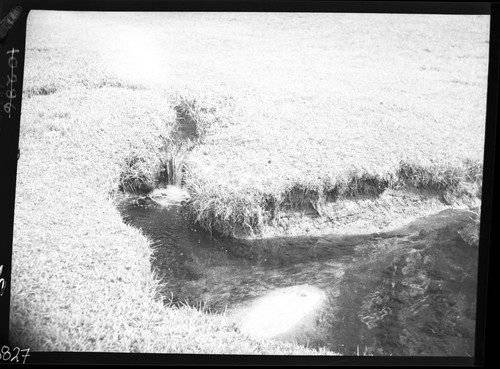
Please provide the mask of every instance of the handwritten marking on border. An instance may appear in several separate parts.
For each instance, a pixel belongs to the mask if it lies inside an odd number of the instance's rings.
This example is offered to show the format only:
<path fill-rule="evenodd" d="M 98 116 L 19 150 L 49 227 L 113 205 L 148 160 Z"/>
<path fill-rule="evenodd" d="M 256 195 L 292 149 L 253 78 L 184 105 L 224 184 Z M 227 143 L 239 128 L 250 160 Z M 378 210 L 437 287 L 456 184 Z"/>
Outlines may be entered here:
<path fill-rule="evenodd" d="M 0 297 L 3 296 L 5 288 L 6 288 L 6 282 L 4 278 L 0 278 Z M 3 271 L 3 265 L 0 265 L 0 277 Z"/>
<path fill-rule="evenodd" d="M 7 52 L 8 55 L 11 54 L 7 61 L 11 71 L 10 75 L 7 75 L 7 86 L 10 88 L 5 92 L 5 96 L 10 100 L 5 103 L 3 107 L 5 112 L 10 118 L 12 109 L 16 110 L 16 106 L 11 102 L 16 99 L 17 93 L 15 89 L 14 90 L 14 85 L 17 81 L 17 75 L 13 72 L 18 66 L 18 62 L 15 56 L 16 53 L 19 53 L 19 50 L 13 48 Z"/>
<path fill-rule="evenodd" d="M 12 349 L 12 353 L 11 354 L 10 347 L 5 345 L 1 347 L 0 352 L 0 360 L 10 362 L 14 362 L 19 363 L 19 355 L 22 351 L 25 354 L 21 355 L 23 359 L 22 364 L 25 364 L 26 360 L 26 358 L 31 355 L 29 355 L 29 348 L 25 349 L 20 349 L 19 347 L 15 347 Z"/>

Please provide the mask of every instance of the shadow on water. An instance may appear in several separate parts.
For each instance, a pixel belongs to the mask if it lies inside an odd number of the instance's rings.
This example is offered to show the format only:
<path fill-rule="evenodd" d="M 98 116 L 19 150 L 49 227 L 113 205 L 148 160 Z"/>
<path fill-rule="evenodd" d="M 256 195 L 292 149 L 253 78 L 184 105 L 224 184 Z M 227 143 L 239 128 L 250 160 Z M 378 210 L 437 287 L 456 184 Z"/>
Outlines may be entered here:
<path fill-rule="evenodd" d="M 308 335 L 282 335 L 274 338 L 292 339 L 313 347 L 325 346 L 334 351 L 349 355 L 357 353 L 379 355 L 418 355 L 465 356 L 473 354 L 474 344 L 477 255 L 477 245 L 467 243 L 460 235 L 462 230 L 473 223 L 472 212 L 449 210 L 416 221 L 403 228 L 380 234 L 354 235 L 328 235 L 321 237 L 300 237 L 245 241 L 212 236 L 197 225 L 188 221 L 181 205 L 161 206 L 153 201 L 139 206 L 134 199 L 126 199 L 117 206 L 125 222 L 139 229 L 152 240 L 154 251 L 153 268 L 158 271 L 165 285 L 163 293 L 167 302 L 175 304 L 187 303 L 193 306 L 203 306 L 213 312 L 235 310 L 280 289 L 308 285 L 325 292 L 327 302 L 321 305 L 321 310 L 309 324 Z"/>

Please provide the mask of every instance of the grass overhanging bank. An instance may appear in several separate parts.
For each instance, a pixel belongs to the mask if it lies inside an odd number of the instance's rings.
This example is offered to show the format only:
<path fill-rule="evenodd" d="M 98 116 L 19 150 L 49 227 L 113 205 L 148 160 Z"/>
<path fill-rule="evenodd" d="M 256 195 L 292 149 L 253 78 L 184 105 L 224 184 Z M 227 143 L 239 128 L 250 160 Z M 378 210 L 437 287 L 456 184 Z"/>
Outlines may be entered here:
<path fill-rule="evenodd" d="M 264 345 L 243 335 L 222 315 L 213 315 L 193 307 L 169 308 L 168 302 L 158 292 L 163 288 L 151 267 L 150 260 L 154 254 L 149 241 L 140 231 L 124 224 L 112 201 L 115 196 L 128 189 L 146 191 L 155 184 L 157 172 L 161 171 L 177 117 L 175 107 L 179 105 L 176 94 L 109 87 L 91 91 L 84 87 L 77 86 L 48 95 L 32 96 L 23 102 L 24 108 L 20 144 L 22 155 L 20 160 L 16 196 L 16 217 L 14 233 L 10 335 L 12 344 L 38 351 L 72 351 L 206 353 L 329 354 L 324 350 L 315 350 L 292 344 L 268 342 Z"/>
<path fill-rule="evenodd" d="M 397 161 L 395 157 L 386 157 L 387 162 L 395 164 L 385 166 L 382 170 L 364 161 L 351 161 L 349 170 L 334 171 L 319 157 L 314 173 L 297 178 L 287 177 L 287 167 L 275 167 L 266 171 L 254 168 L 244 161 L 247 157 L 260 154 L 252 142 L 258 142 L 263 137 L 247 135 L 234 152 L 212 156 L 206 152 L 215 141 L 222 149 L 231 147 L 231 143 L 224 135 L 226 130 L 243 125 L 238 119 L 242 120 L 243 115 L 235 116 L 238 111 L 236 99 L 229 97 L 207 100 L 176 95 L 172 101 L 175 116 L 172 123 L 168 123 L 168 133 L 163 145 L 155 150 L 149 149 L 141 155 L 135 152 L 128 157 L 120 181 L 120 189 L 135 193 L 147 193 L 158 187 L 169 185 L 183 186 L 189 190 L 192 200 L 188 204 L 188 209 L 193 219 L 210 232 L 214 231 L 225 236 L 236 237 L 261 236 L 264 226 L 276 226 L 281 215 L 290 212 L 313 212 L 317 216 L 332 218 L 336 213 L 328 212 L 327 205 L 343 200 L 359 197 L 370 197 L 375 199 L 387 190 L 400 190 L 433 191 L 446 206 L 464 202 L 474 208 L 481 201 L 482 165 L 481 160 L 459 155 L 443 162 L 431 155 Z M 240 171 L 232 174 L 236 180 L 229 185 L 220 183 L 221 178 L 226 179 L 225 166 L 229 154 L 235 160 L 240 160 Z M 208 157 L 202 163 L 213 171 L 200 170 L 196 161 Z M 283 158 L 269 156 L 268 164 Z M 290 148 L 289 155 L 293 155 L 294 148 Z M 276 177 L 276 171 L 282 176 Z M 331 135 L 336 133 L 332 128 Z"/>
<path fill-rule="evenodd" d="M 281 212 L 311 208 L 327 219 L 332 216 L 332 205 L 354 196 L 372 199 L 397 186 L 432 188 L 442 192 L 479 198 L 482 168 L 487 48 L 474 18 L 468 28 L 463 23 L 445 19 L 443 37 L 450 33 L 459 47 L 427 46 L 428 25 L 413 24 L 412 38 L 395 46 L 380 44 L 388 30 L 370 33 L 370 38 L 354 40 L 358 46 L 374 45 L 378 57 L 367 71 L 358 55 L 354 58 L 341 35 L 331 52 L 332 39 L 316 38 L 306 39 L 309 49 L 287 44 L 287 40 L 303 40 L 301 33 L 286 38 L 276 29 L 274 19 L 268 24 L 297 64 L 272 59 L 282 54 L 271 36 L 267 41 L 248 31 L 259 27 L 245 27 L 240 40 L 227 40 L 239 50 L 243 41 L 252 55 L 239 55 L 213 44 L 212 33 L 206 33 L 205 15 L 196 15 L 186 35 L 164 30 L 180 21 L 177 14 L 168 23 L 161 17 L 152 22 L 171 49 L 188 55 L 176 65 L 160 91 L 112 74 L 103 67 L 102 50 L 110 50 L 117 66 L 129 59 L 114 57 L 112 45 L 102 35 L 119 34 L 121 25 L 145 20 L 138 15 L 119 14 L 105 21 L 97 15 L 58 12 L 32 13 L 29 19 L 20 140 L 12 263 L 11 344 L 37 351 L 87 351 L 200 353 L 311 354 L 326 353 L 295 345 L 251 340 L 235 330 L 232 323 L 189 307 L 167 310 L 159 295 L 159 282 L 151 268 L 152 244 L 141 232 L 124 224 L 111 200 L 124 191 L 145 194 L 159 186 L 179 183 L 190 191 L 193 200 L 188 204 L 194 218 L 207 229 L 230 235 L 258 233 L 262 226 L 279 224 Z M 366 23 L 341 18 L 339 23 L 320 17 L 312 33 L 338 26 L 337 35 L 349 24 L 365 29 Z M 386 64 L 409 60 L 402 44 L 417 51 L 420 44 L 431 49 L 418 57 L 410 53 L 412 63 Z M 402 71 L 428 83 L 417 84 L 412 78 L 394 79 L 383 73 L 388 64 L 396 75 Z M 239 84 L 223 73 L 231 61 L 237 79 L 250 74 L 256 78 Z M 352 85 L 352 68 L 342 61 L 356 59 L 357 83 Z M 223 57 L 224 63 L 198 63 L 200 54 L 208 58 Z M 209 81 L 199 81 L 211 75 L 205 65 L 223 65 Z M 406 29 L 407 20 L 388 27 L 398 32 Z M 238 61 L 255 58 L 251 71 Z M 308 84 L 303 86 L 295 70 L 303 72 Z M 254 24 L 256 18 L 243 16 L 242 24 Z M 324 81 L 316 77 L 318 69 L 325 72 Z M 303 62 L 302 56 L 318 55 Z M 193 49 L 195 64 L 188 59 Z M 437 95 L 442 104 L 433 104 Z M 448 108 L 457 105 L 468 109 Z"/>
<path fill-rule="evenodd" d="M 147 194 L 155 188 L 173 185 L 184 187 L 190 192 L 191 201 L 186 205 L 192 218 L 208 231 L 231 237 L 260 237 L 264 227 L 277 227 L 282 215 L 292 212 L 306 213 L 332 220 L 338 215 L 330 208 L 343 200 L 362 198 L 376 199 L 387 190 L 402 190 L 432 192 L 444 206 L 467 206 L 474 209 L 480 204 L 482 180 L 482 159 L 479 151 L 459 152 L 449 145 L 441 152 L 426 151 L 417 145 L 402 148 L 399 152 L 384 151 L 397 136 L 377 137 L 380 142 L 370 143 L 379 147 L 384 160 L 383 165 L 365 155 L 347 159 L 343 155 L 327 156 L 329 141 L 325 139 L 309 147 L 313 153 L 301 152 L 301 159 L 312 163 L 309 167 L 290 176 L 290 167 L 287 158 L 296 156 L 297 147 L 282 147 L 281 156 L 263 155 L 259 146 L 268 139 L 260 130 L 247 131 L 243 139 L 233 141 L 239 130 L 248 125 L 248 116 L 240 106 L 241 100 L 227 95 L 197 96 L 186 96 L 175 93 L 167 98 L 174 110 L 160 140 L 161 144 L 154 148 L 149 147 L 143 152 L 132 151 L 125 160 L 119 183 L 119 189 L 126 192 Z M 329 126 L 329 135 L 347 134 Z M 283 138 L 293 137 L 293 132 L 285 131 Z M 347 163 L 340 166 L 336 161 Z M 262 165 L 262 156 L 267 162 Z"/>
<path fill-rule="evenodd" d="M 419 186 L 458 191 L 474 183 L 480 190 L 481 166 L 463 160 L 461 166 L 404 166 L 384 177 L 371 177 L 365 173 L 350 177 L 327 188 L 321 180 L 303 183 L 290 181 L 290 189 L 274 180 L 274 192 L 262 191 L 248 178 L 238 186 L 213 188 L 208 181 L 225 175 L 223 158 L 212 157 L 214 168 L 220 168 L 211 178 L 194 176 L 197 155 L 206 158 L 206 152 L 221 135 L 238 126 L 239 112 L 236 99 L 214 95 L 211 101 L 192 95 L 188 97 L 166 91 L 147 91 L 109 87 L 89 92 L 87 88 L 77 87 L 49 95 L 33 96 L 26 100 L 20 141 L 23 159 L 20 163 L 17 187 L 11 332 L 13 341 L 41 350 L 77 350 L 159 352 L 216 352 L 239 353 L 244 352 L 318 354 L 326 353 L 280 343 L 263 346 L 242 336 L 222 317 L 210 317 L 189 307 L 164 311 L 163 303 L 158 297 L 159 285 L 150 269 L 152 251 L 141 233 L 125 225 L 109 200 L 123 192 L 147 193 L 156 187 L 176 183 L 169 171 L 184 172 L 182 185 L 189 189 L 193 200 L 189 204 L 195 218 L 209 229 L 230 235 L 239 227 L 254 234 L 280 210 L 313 208 L 323 201 L 336 201 L 360 194 L 377 196 L 398 182 L 398 174 L 410 186 Z M 86 292 L 75 299 L 72 286 L 86 286 Z M 179 165 L 174 165 L 176 154 L 186 154 Z M 29 276 L 33 273 L 43 276 L 36 284 Z M 47 224 L 56 224 L 58 229 L 49 231 Z M 85 326 L 85 335 L 73 328 Z M 245 145 L 238 145 L 239 153 L 245 153 Z M 43 291 L 33 300 L 33 290 Z M 112 315 L 101 313 L 108 311 L 107 306 L 114 311 Z M 214 331 L 220 332 L 218 338 L 211 337 Z M 179 122 L 188 121 L 187 130 Z M 158 329 L 151 333 L 152 321 Z M 115 311 L 127 311 L 127 317 Z"/>
<path fill-rule="evenodd" d="M 348 173 L 345 178 L 338 178 L 335 183 L 320 178 L 307 184 L 292 183 L 281 192 L 267 192 L 256 189 L 246 189 L 242 191 L 233 191 L 229 190 L 225 193 L 204 191 L 195 181 L 187 181 L 192 194 L 192 201 L 188 204 L 195 220 L 209 231 L 213 230 L 226 236 L 238 236 L 259 235 L 263 227 L 276 219 L 279 213 L 285 213 L 291 211 L 308 212 L 312 211 L 319 216 L 328 216 L 320 208 L 329 202 L 334 203 L 338 200 L 353 198 L 357 196 L 371 196 L 375 198 L 387 189 L 436 190 L 446 205 L 464 200 L 475 207 L 480 199 L 482 179 L 482 165 L 478 162 L 472 163 L 467 159 L 456 164 L 423 166 L 419 164 L 403 162 L 391 172 L 381 176 L 371 176 L 365 173 Z"/>

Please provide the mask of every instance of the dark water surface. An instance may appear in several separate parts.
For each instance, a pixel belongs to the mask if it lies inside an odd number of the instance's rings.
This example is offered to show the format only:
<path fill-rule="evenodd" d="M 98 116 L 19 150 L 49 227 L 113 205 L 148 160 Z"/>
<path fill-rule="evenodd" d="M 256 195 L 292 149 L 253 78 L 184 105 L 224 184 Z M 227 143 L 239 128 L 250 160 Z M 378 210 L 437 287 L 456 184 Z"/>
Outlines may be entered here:
<path fill-rule="evenodd" d="M 406 227 L 382 234 L 312 237 L 246 242 L 212 236 L 197 225 L 188 221 L 180 205 L 164 207 L 152 202 L 140 205 L 133 199 L 126 199 L 118 207 L 125 222 L 139 229 L 152 240 L 155 250 L 153 268 L 159 271 L 165 286 L 164 295 L 167 301 L 205 307 L 216 313 L 244 304 L 279 288 L 306 285 L 317 287 L 326 293 L 327 302 L 308 334 L 306 343 L 311 347 L 325 346 L 331 350 L 345 354 L 448 356 L 472 356 L 474 351 L 477 247 L 464 241 L 461 232 L 473 222 L 471 212 L 450 210 L 413 222 Z"/>

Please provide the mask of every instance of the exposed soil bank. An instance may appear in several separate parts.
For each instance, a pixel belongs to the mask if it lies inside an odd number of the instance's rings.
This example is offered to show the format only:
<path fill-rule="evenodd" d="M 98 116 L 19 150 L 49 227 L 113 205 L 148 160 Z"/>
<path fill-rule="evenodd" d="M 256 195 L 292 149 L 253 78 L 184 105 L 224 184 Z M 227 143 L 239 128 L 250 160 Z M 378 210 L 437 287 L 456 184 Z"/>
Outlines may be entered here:
<path fill-rule="evenodd" d="M 266 227 L 263 232 L 267 237 L 251 237 L 231 239 L 231 249 L 233 253 L 246 258 L 268 260 L 278 265 L 284 265 L 327 258 L 336 258 L 354 253 L 355 246 L 369 242 L 377 238 L 403 237 L 411 233 L 408 223 L 417 218 L 430 219 L 438 212 L 449 211 L 450 207 L 443 203 L 440 193 L 432 190 L 388 190 L 377 196 L 358 196 L 325 204 L 325 213 L 334 209 L 342 214 L 329 218 L 313 212 L 292 212 L 281 214 L 280 219 Z M 460 204 L 463 210 L 469 208 L 478 210 L 479 199 L 464 198 Z M 465 220 L 456 226 L 461 227 L 470 220 L 467 215 Z M 433 227 L 431 220 L 420 228 Z M 449 219 L 455 219 L 454 215 Z"/>
<path fill-rule="evenodd" d="M 408 206 L 415 209 L 413 216 L 418 216 L 422 209 L 454 207 L 473 207 L 479 205 L 481 196 L 482 169 L 480 165 L 469 165 L 466 161 L 459 166 L 422 168 L 402 162 L 396 173 L 386 173 L 386 179 L 364 175 L 353 174 L 329 188 L 313 189 L 302 186 L 297 186 L 268 195 L 261 189 L 244 189 L 239 192 L 231 190 L 226 194 L 217 189 L 208 194 L 192 183 L 192 200 L 188 205 L 188 209 L 194 219 L 209 232 L 214 232 L 237 238 L 263 238 L 283 234 L 290 235 L 293 227 L 298 228 L 294 235 L 312 232 L 324 233 L 337 224 L 352 223 L 353 220 L 364 219 L 377 215 L 379 219 L 370 219 L 369 224 L 387 223 L 392 211 L 401 212 Z M 313 224 L 305 222 L 306 218 L 318 218 L 323 218 L 321 222 Z"/>
<path fill-rule="evenodd" d="M 258 338 L 271 338 L 296 342 L 315 347 L 326 346 L 334 351 L 346 354 L 367 353 L 378 355 L 469 355 L 473 353 L 474 339 L 477 258 L 477 241 L 471 243 L 465 232 L 476 226 L 473 212 L 449 209 L 413 221 L 389 231 L 360 234 L 342 233 L 263 240 L 241 240 L 216 238 L 188 219 L 182 206 L 174 204 L 162 206 L 152 199 L 138 201 L 133 198 L 125 200 L 118 206 L 125 220 L 142 231 L 152 239 L 155 252 L 153 264 L 165 284 L 163 295 L 167 303 L 201 306 L 211 311 L 226 312 L 242 332 Z"/>
<path fill-rule="evenodd" d="M 284 235 L 288 236 L 303 235 L 319 235 L 331 233 L 353 234 L 382 232 L 400 227 L 415 218 L 430 215 L 449 208 L 473 209 L 480 206 L 480 197 L 474 196 L 447 196 L 446 192 L 434 189 L 414 188 L 406 188 L 396 189 L 388 188 L 384 192 L 374 195 L 357 195 L 326 202 L 322 206 L 320 211 L 293 211 L 283 212 L 276 215 L 276 220 L 263 229 L 263 236 L 268 237 Z"/>

